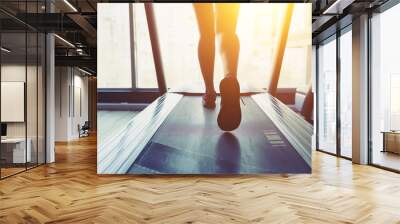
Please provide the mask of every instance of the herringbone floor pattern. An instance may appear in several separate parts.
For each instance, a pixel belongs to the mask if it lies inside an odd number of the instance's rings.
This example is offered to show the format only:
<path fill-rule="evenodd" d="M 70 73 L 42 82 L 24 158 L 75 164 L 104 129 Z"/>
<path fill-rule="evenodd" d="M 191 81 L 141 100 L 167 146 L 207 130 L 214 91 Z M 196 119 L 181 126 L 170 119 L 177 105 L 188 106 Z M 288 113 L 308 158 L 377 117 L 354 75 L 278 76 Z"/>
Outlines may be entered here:
<path fill-rule="evenodd" d="M 80 141 L 57 145 L 57 163 L 40 167 L 7 179 L 0 181 L 0 223 L 211 223 L 382 223 L 400 223 L 400 175 L 367 166 L 352 165 L 351 162 L 318 152 L 313 153 L 313 175 L 198 176 L 96 176 L 96 139 L 92 137 Z"/>

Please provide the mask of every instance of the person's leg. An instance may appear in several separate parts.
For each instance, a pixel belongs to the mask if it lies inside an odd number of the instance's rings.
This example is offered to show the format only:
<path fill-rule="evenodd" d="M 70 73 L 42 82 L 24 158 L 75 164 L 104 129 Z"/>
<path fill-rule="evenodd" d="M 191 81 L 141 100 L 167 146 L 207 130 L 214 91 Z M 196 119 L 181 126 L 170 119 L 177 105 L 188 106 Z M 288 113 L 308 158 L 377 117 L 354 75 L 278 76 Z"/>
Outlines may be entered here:
<path fill-rule="evenodd" d="M 237 73 L 239 50 L 240 46 L 238 37 L 236 34 L 236 28 L 239 11 L 239 3 L 221 3 L 216 5 L 216 28 L 219 45 L 219 50 L 222 60 L 224 68 L 225 78 L 221 80 L 219 87 L 221 98 L 221 105 L 217 120 L 219 127 L 225 131 L 231 131 L 237 128 L 240 124 L 241 120 L 240 97 L 240 86 L 237 80 Z"/>
<path fill-rule="evenodd" d="M 239 55 L 240 45 L 238 37 L 236 33 L 237 20 L 238 18 L 240 5 L 237 3 L 216 3 L 216 27 L 217 35 L 219 46 L 219 51 L 222 58 L 223 65 L 225 76 L 232 76 L 236 77 L 237 75 L 238 59 Z"/>
<path fill-rule="evenodd" d="M 215 107 L 215 92 L 213 76 L 214 74 L 215 48 L 215 26 L 213 3 L 193 3 L 194 10 L 196 15 L 198 27 L 200 35 L 198 46 L 198 58 L 205 85 L 206 93 L 204 97 L 204 105 L 207 107 Z"/>

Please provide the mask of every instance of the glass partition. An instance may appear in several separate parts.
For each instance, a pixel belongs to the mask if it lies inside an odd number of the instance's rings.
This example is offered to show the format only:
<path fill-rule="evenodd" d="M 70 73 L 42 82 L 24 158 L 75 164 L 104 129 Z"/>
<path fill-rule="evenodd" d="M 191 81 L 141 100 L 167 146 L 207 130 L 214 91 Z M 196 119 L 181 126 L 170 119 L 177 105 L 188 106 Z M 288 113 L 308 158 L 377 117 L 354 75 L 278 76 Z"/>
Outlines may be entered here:
<path fill-rule="evenodd" d="M 26 93 L 27 87 L 26 82 L 27 68 L 26 63 L 27 55 L 26 40 L 26 32 L 13 32 L 7 33 L 3 32 L 1 35 L 2 56 L 1 57 L 1 115 L 2 129 L 1 150 L 2 168 L 1 172 L 2 178 L 26 170 L 26 162 L 30 162 L 31 156 L 31 152 L 27 143 L 26 106 Z"/>
<path fill-rule="evenodd" d="M 37 160 L 38 156 L 37 152 L 38 148 L 37 134 L 38 130 L 37 127 L 38 123 L 38 106 L 37 108 L 38 102 L 37 103 L 38 93 L 37 83 L 38 76 L 38 68 L 37 64 L 38 60 L 38 50 L 37 48 L 38 36 L 36 32 L 27 31 L 27 52 L 26 79 L 26 92 L 27 92 L 26 96 L 27 130 L 27 151 L 31 152 L 27 155 L 30 157 L 27 163 L 27 167 L 29 168 L 37 165 Z"/>
<path fill-rule="evenodd" d="M 45 49 L 45 35 L 32 27 L 7 15 L 0 13 L 0 43 L 1 47 L 0 68 L 1 93 L 0 102 L 1 139 L 0 150 L 0 178 L 4 178 L 37 166 L 39 164 L 45 163 L 45 60 L 46 56 Z M 36 1 L 32 2 L 20 1 L 15 9 L 19 13 L 27 12 L 32 13 L 43 12 L 44 1 Z M 1 2 L 0 6 L 4 6 L 5 2 Z"/>
<path fill-rule="evenodd" d="M 37 151 L 38 155 L 37 157 L 37 161 L 39 165 L 45 163 L 46 155 L 45 146 L 46 148 L 45 138 L 46 110 L 45 106 L 46 106 L 45 102 L 46 96 L 45 97 L 46 92 L 45 87 L 46 89 L 46 78 L 45 74 L 46 56 L 45 47 L 46 43 L 45 34 L 41 33 L 38 33 L 38 56 L 37 73 L 38 71 L 37 78 L 37 104 L 38 102 L 37 109 L 37 127 L 38 131 L 37 136 Z"/>

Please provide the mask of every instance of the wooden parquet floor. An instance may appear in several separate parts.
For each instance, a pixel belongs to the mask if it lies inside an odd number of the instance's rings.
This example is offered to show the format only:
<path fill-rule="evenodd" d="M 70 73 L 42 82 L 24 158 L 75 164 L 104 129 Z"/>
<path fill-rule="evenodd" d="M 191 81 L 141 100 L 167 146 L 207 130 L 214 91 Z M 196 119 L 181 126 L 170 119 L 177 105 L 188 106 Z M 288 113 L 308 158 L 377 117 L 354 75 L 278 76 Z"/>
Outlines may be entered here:
<path fill-rule="evenodd" d="M 57 144 L 56 156 L 57 163 L 43 166 L 4 180 L 0 181 L 0 223 L 180 223 L 374 223 L 400 223 L 400 175 L 368 166 L 354 165 L 349 161 L 314 151 L 313 160 L 313 175 L 198 176 L 97 176 L 96 171 L 96 140 L 94 136 L 67 144 Z"/>

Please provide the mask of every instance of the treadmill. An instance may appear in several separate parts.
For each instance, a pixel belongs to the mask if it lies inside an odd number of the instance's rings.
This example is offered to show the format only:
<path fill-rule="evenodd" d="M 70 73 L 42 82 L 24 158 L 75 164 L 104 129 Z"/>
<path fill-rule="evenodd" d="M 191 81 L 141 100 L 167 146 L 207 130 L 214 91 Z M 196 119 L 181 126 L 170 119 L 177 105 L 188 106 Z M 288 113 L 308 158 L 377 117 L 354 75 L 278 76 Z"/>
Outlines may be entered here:
<path fill-rule="evenodd" d="M 266 173 L 311 173 L 311 137 L 313 130 L 312 126 L 287 106 L 267 93 L 259 93 L 242 96 L 242 121 L 240 126 L 232 132 L 225 132 L 219 129 L 216 121 L 219 109 L 219 101 L 215 109 L 203 108 L 201 96 L 189 94 L 173 93 L 168 92 L 147 107 L 130 121 L 125 128 L 106 142 L 99 140 L 98 163 L 98 173 L 103 174 L 243 174 Z M 218 96 L 217 101 L 221 100 Z"/>
<path fill-rule="evenodd" d="M 311 137 L 314 129 L 305 119 L 274 97 L 280 73 L 273 75 L 268 92 L 261 92 L 241 91 L 241 101 L 242 118 L 241 125 L 232 132 L 225 132 L 219 129 L 217 122 L 217 116 L 219 111 L 220 97 L 217 97 L 217 107 L 213 109 L 203 108 L 201 92 L 167 90 L 165 82 L 152 3 L 145 3 L 145 7 L 157 78 L 160 94 L 158 98 L 128 122 L 126 126 L 113 136 L 104 140 L 98 138 L 98 166 L 97 170 L 99 174 L 241 174 L 276 173 L 311 173 Z"/>

